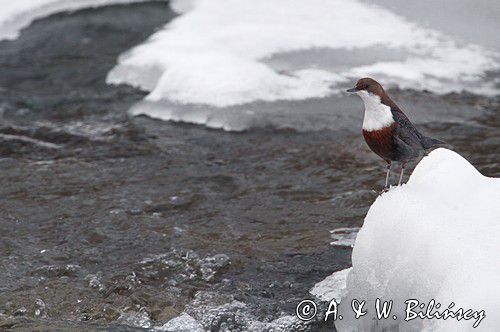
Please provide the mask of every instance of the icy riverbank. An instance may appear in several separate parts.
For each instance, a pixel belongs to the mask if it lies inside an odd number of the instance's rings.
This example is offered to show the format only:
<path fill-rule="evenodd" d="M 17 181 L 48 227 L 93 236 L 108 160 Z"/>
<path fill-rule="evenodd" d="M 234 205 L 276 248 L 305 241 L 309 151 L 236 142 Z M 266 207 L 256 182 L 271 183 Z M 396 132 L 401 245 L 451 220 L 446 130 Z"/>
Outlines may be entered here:
<path fill-rule="evenodd" d="M 368 212 L 365 222 L 358 235 L 352 256 L 353 268 L 347 279 L 347 293 L 342 299 L 341 309 L 345 317 L 335 325 L 341 331 L 397 328 L 401 331 L 473 331 L 473 324 L 478 323 L 480 331 L 494 331 L 500 327 L 499 309 L 500 304 L 495 296 L 500 293 L 500 273 L 498 260 L 500 228 L 500 180 L 483 176 L 474 167 L 458 154 L 446 149 L 438 149 L 422 160 L 413 173 L 408 183 L 402 187 L 395 188 L 377 199 Z M 442 306 L 428 311 L 432 314 L 442 313 L 454 302 L 451 312 L 465 311 L 472 309 L 469 320 L 450 317 L 446 320 L 416 318 L 406 321 L 419 312 L 425 314 L 431 298 Z M 375 304 L 377 297 L 384 301 L 393 300 L 393 308 L 388 319 L 375 320 Z M 368 313 L 358 320 L 354 319 L 350 304 L 353 299 L 366 300 L 365 309 Z M 406 301 L 412 298 L 426 305 L 422 308 L 414 308 L 408 313 Z M 487 316 L 481 321 L 482 309 Z"/>
<path fill-rule="evenodd" d="M 133 114 L 144 114 L 165 120 L 183 121 L 232 130 L 241 130 L 230 116 L 235 112 L 241 112 L 239 107 L 257 114 L 265 113 L 262 107 L 251 109 L 249 105 L 256 102 L 300 101 L 310 99 L 319 99 L 338 94 L 354 80 L 362 76 L 375 76 L 387 86 L 428 90 L 439 93 L 465 90 L 487 95 L 499 93 L 497 89 L 487 77 L 486 73 L 499 69 L 497 54 L 477 45 L 461 43 L 442 33 L 414 23 L 384 7 L 357 1 L 327 0 L 272 0 L 247 1 L 239 0 L 216 1 L 202 0 L 193 2 L 180 10 L 184 13 L 150 37 L 148 41 L 123 54 L 119 59 L 117 65 L 108 75 L 107 82 L 113 84 L 128 84 L 150 92 L 143 101 L 131 110 Z M 175 1 L 176 7 L 184 2 Z M 274 105 L 271 111 L 281 108 Z"/>

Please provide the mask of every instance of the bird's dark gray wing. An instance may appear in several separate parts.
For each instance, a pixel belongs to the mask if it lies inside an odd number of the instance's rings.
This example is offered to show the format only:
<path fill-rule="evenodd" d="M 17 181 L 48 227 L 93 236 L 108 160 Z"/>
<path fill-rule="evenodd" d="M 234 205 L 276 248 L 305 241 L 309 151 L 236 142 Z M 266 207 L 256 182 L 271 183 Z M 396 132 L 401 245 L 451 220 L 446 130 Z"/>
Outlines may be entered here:
<path fill-rule="evenodd" d="M 423 149 L 422 143 L 422 139 L 423 135 L 417 130 L 406 116 L 405 114 L 398 110 L 391 109 L 394 120 L 397 124 L 396 132 L 396 136 L 400 139 L 405 143 L 414 149 L 420 150 Z"/>
<path fill-rule="evenodd" d="M 393 156 L 395 161 L 404 162 L 406 162 L 418 158 L 422 149 L 421 147 L 417 148 L 414 147 L 408 144 L 399 137 L 396 136 L 394 139 L 394 152 Z"/>

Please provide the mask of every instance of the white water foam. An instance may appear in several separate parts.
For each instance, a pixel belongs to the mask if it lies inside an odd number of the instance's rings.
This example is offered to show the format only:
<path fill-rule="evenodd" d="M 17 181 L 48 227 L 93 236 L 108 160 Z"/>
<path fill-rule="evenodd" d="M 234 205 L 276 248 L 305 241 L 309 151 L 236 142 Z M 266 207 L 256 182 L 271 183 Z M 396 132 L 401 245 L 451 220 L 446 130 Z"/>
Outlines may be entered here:
<path fill-rule="evenodd" d="M 118 64 L 108 75 L 108 82 L 114 84 L 126 83 L 150 91 L 144 102 L 134 107 L 133 114 L 146 114 L 158 118 L 208 124 L 216 108 L 227 108 L 256 101 L 300 100 L 323 97 L 338 92 L 361 76 L 374 76 L 383 83 L 407 88 L 426 89 L 441 93 L 466 89 L 477 93 L 490 94 L 497 93 L 491 80 L 485 79 L 486 72 L 500 68 L 496 54 L 475 45 L 461 45 L 439 32 L 418 26 L 384 8 L 355 1 L 331 0 L 199 0 L 186 2 L 178 1 L 173 3 L 184 13 L 152 36 L 143 44 L 122 55 Z M 322 62 L 311 61 L 311 56 L 322 49 Z M 232 129 L 222 120 L 211 126 Z M 208 111 L 193 110 L 193 105 L 206 105 Z M 375 49 L 384 50 L 380 55 L 370 53 Z M 277 64 L 272 58 L 279 54 L 281 62 Z M 347 56 L 339 57 L 338 50 L 343 50 Z M 350 57 L 358 59 L 354 64 L 349 62 Z M 299 58 L 293 53 L 302 52 Z"/>
<path fill-rule="evenodd" d="M 122 4 L 147 1 L 148 0 L 0 0 L 0 40 L 9 39 L 14 39 L 18 37 L 20 30 L 28 26 L 34 20 L 40 18 L 56 13 L 66 11 L 72 11 L 81 9 L 99 7 L 114 4 Z"/>

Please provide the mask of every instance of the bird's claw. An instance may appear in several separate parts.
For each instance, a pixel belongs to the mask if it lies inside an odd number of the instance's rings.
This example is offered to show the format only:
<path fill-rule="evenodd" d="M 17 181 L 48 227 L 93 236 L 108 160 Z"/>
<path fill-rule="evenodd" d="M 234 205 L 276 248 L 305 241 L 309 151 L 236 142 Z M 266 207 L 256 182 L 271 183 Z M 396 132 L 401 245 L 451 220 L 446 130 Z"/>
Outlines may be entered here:
<path fill-rule="evenodd" d="M 390 189 L 390 187 L 384 187 L 382 190 L 378 191 L 374 189 L 371 190 L 372 193 L 377 194 L 380 196 L 381 195 L 384 193 L 389 191 Z"/>
<path fill-rule="evenodd" d="M 383 195 L 382 194 L 389 191 L 390 189 L 390 187 L 384 187 L 379 193 L 379 195 Z"/>

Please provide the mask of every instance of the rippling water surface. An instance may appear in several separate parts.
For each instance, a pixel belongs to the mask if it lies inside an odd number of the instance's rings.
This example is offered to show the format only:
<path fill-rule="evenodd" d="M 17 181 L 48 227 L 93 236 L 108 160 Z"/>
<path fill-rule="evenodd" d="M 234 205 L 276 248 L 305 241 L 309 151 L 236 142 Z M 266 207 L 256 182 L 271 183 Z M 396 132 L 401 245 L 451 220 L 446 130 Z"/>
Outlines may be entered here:
<path fill-rule="evenodd" d="M 234 119 L 244 131 L 226 132 L 200 126 L 156 120 L 144 116 L 130 117 L 126 111 L 146 94 L 126 86 L 106 86 L 105 79 L 120 54 L 145 40 L 155 29 L 174 17 L 165 4 L 156 2 L 58 14 L 34 23 L 17 40 L 0 42 L 0 156 L 0 262 L 0 327 L 20 330 L 49 328 L 63 330 L 132 330 L 161 325 L 184 312 L 211 329 L 286 326 L 299 330 L 305 327 L 278 317 L 292 315 L 296 303 L 309 295 L 309 288 L 332 273 L 350 266 L 350 246 L 332 246 L 331 229 L 359 227 L 383 183 L 384 165 L 367 148 L 359 132 L 362 119 L 362 102 L 342 94 L 296 102 L 255 102 L 246 106 L 245 112 L 258 111 L 260 115 Z M 390 94 L 424 132 L 447 141 L 487 176 L 500 176 L 500 110 L 498 97 L 483 97 L 462 92 L 443 95 L 392 88 Z M 332 328 L 315 322 L 315 330 Z"/>

